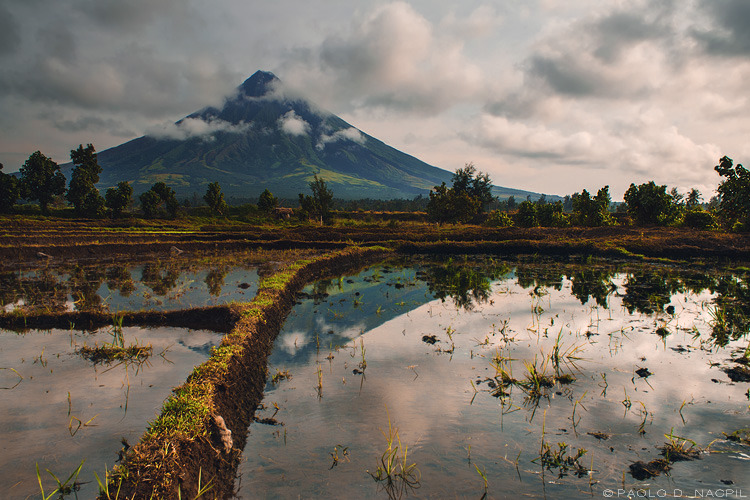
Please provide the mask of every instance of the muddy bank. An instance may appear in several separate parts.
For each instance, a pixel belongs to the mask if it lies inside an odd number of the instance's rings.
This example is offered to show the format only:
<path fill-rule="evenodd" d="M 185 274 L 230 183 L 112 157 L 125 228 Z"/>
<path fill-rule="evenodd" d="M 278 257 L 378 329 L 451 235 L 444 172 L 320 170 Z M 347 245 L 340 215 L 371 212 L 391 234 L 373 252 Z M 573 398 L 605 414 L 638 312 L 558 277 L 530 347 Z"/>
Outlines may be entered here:
<path fill-rule="evenodd" d="M 83 261 L 107 258 L 161 256 L 177 252 L 221 252 L 252 249 L 282 250 L 287 249 L 306 249 L 337 250 L 353 244 L 363 245 L 383 245 L 409 253 L 538 253 L 552 255 L 579 253 L 629 258 L 650 257 L 677 259 L 715 258 L 748 261 L 750 257 L 750 235 L 682 228 L 617 226 L 589 228 L 581 227 L 557 228 L 492 228 L 468 225 L 440 225 L 416 222 L 322 226 L 312 225 L 255 225 L 242 223 L 206 225 L 198 225 L 192 220 L 164 222 L 154 227 L 117 227 L 113 221 L 31 221 L 16 217 L 8 219 L 9 224 L 0 234 L 0 267 L 11 267 L 69 260 Z"/>
<path fill-rule="evenodd" d="M 123 463 L 109 474 L 110 492 L 119 490 L 123 498 L 194 498 L 198 493 L 200 485 L 212 484 L 211 495 L 223 498 L 232 496 L 237 467 L 256 408 L 262 399 L 267 373 L 267 360 L 275 338 L 295 301 L 295 295 L 310 281 L 327 276 L 353 271 L 373 263 L 389 254 L 385 249 L 350 248 L 312 260 L 300 261 L 263 282 L 253 302 L 237 306 L 238 320 L 208 361 L 196 368 L 185 384 L 175 389 L 172 396 L 166 401 L 161 414 L 150 426 L 140 443 L 129 450 Z"/>
<path fill-rule="evenodd" d="M 222 305 L 222 306 L 207 307 L 173 311 L 151 311 L 111 313 L 84 311 L 37 313 L 26 315 L 22 313 L 10 313 L 0 314 L 0 328 L 8 330 L 23 332 L 29 330 L 46 330 L 56 328 L 89 331 L 112 325 L 117 321 L 119 326 L 142 326 L 147 327 L 166 326 L 195 329 L 205 329 L 224 333 L 228 333 L 241 316 L 237 306 Z"/>

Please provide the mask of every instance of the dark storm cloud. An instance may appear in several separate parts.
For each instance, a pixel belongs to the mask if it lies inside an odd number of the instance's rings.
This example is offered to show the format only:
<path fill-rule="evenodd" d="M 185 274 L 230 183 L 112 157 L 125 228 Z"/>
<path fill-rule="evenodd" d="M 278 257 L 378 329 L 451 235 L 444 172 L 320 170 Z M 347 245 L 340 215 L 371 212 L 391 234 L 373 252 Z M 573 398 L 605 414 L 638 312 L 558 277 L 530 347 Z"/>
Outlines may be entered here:
<path fill-rule="evenodd" d="M 750 56 L 750 3 L 746 0 L 703 0 L 700 4 L 700 8 L 708 17 L 711 22 L 710 30 L 697 29 L 693 31 L 693 36 L 700 42 L 707 52 L 717 55 L 728 56 Z"/>
<path fill-rule="evenodd" d="M 8 9 L 0 5 L 0 56 L 11 53 L 19 47 L 21 41 L 18 28 L 15 19 Z"/>
<path fill-rule="evenodd" d="M 657 21 L 650 21 L 644 18 L 641 13 L 627 12 L 616 12 L 599 20 L 590 27 L 596 35 L 594 54 L 604 61 L 609 63 L 614 62 L 619 58 L 624 48 L 643 41 L 656 39 L 665 36 L 670 31 L 668 27 Z"/>
<path fill-rule="evenodd" d="M 173 18 L 184 15 L 186 2 L 179 0 L 140 0 L 118 1 L 86 0 L 80 4 L 80 11 L 97 23 L 108 29 L 113 29 L 123 32 L 130 32 L 139 30 L 152 21 L 156 16 L 167 13 Z"/>
<path fill-rule="evenodd" d="M 119 137 L 132 137 L 137 135 L 134 131 L 130 130 L 123 126 L 118 120 L 101 118 L 96 116 L 89 116 L 83 115 L 75 119 L 61 120 L 52 118 L 52 124 L 57 129 L 66 132 L 72 132 L 95 131 L 100 132 L 104 130 L 111 135 Z"/>
<path fill-rule="evenodd" d="M 528 61 L 527 75 L 533 80 L 540 80 L 544 82 L 555 92 L 576 97 L 600 95 L 609 89 L 607 83 L 599 74 L 590 72 L 584 67 L 580 67 L 578 60 L 575 56 L 571 57 L 565 55 L 549 57 L 539 55 L 535 55 Z"/>
<path fill-rule="evenodd" d="M 77 49 L 75 40 L 73 35 L 66 26 L 58 23 L 51 23 L 38 31 L 37 39 L 41 45 L 40 49 L 46 55 L 55 57 L 62 60 L 73 61 L 77 56 Z"/>
<path fill-rule="evenodd" d="M 543 100 L 556 97 L 571 99 L 630 99 L 647 97 L 653 90 L 648 71 L 633 54 L 641 44 L 653 44 L 655 54 L 671 50 L 664 45 L 674 34 L 672 23 L 675 2 L 667 1 L 655 6 L 645 4 L 627 9 L 619 9 L 573 23 L 567 29 L 551 35 L 536 45 L 519 67 L 524 74 L 524 86 L 518 90 L 509 93 L 502 99 L 486 104 L 484 110 L 493 114 L 519 118 L 532 116 L 543 110 Z"/>

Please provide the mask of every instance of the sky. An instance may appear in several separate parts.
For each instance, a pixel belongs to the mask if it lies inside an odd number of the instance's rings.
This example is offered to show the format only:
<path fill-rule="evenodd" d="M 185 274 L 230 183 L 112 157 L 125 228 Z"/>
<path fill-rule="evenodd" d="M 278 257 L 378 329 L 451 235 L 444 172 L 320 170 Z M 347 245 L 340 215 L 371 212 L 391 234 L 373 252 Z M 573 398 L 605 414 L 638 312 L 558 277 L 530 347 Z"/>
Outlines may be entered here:
<path fill-rule="evenodd" d="M 272 2 L 233 0 L 0 0 L 0 159 L 6 173 L 16 171 L 36 149 L 64 164 L 76 146 L 93 142 L 98 152 L 165 126 L 205 106 L 218 105 L 256 70 L 273 71 L 284 84 L 366 133 L 435 166 L 451 171 L 472 162 L 498 185 L 560 195 L 608 186 L 615 202 L 630 185 L 651 181 L 684 191 L 698 187 L 707 202 L 721 179 L 712 168 L 724 154 L 739 163 L 750 161 L 750 6 L 749 0 L 498 0 L 489 2 L 434 0 L 391 1 L 335 0 L 276 0 Z"/>

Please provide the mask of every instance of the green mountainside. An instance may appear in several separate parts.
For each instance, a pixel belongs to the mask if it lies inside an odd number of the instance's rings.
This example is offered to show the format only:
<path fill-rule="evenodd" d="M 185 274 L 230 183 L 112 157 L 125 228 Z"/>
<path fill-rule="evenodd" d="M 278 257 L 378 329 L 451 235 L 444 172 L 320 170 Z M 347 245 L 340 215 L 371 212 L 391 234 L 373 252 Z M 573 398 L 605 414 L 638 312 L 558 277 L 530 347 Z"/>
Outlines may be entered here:
<path fill-rule="evenodd" d="M 222 108 L 207 108 L 192 114 L 165 129 L 100 152 L 98 158 L 103 170 L 98 188 L 107 188 L 123 180 L 131 182 L 136 193 L 143 192 L 156 182 L 163 181 L 175 189 L 180 196 L 203 195 L 209 182 L 219 181 L 226 196 L 244 198 L 256 197 L 266 188 L 281 198 L 295 198 L 299 192 L 308 193 L 309 183 L 316 174 L 327 182 L 337 198 L 349 199 L 366 198 L 381 199 L 412 198 L 420 194 L 426 196 L 432 187 L 443 182 L 450 184 L 452 173 L 429 165 L 363 133 L 335 115 L 320 110 L 304 99 L 286 97 L 280 81 L 271 73 L 258 71 L 241 85 L 234 96 L 226 100 Z M 494 194 L 504 197 L 511 195 L 525 199 L 528 194 L 535 198 L 539 194 L 496 186 Z"/>

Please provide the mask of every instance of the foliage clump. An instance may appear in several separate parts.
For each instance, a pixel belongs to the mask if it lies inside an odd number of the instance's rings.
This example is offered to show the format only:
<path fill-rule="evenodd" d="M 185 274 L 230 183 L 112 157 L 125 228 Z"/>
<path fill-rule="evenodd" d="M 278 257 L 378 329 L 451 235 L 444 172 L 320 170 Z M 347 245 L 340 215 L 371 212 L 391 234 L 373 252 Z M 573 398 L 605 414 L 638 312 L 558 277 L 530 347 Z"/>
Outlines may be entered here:
<path fill-rule="evenodd" d="M 674 199 L 666 190 L 666 185 L 657 186 L 653 181 L 639 185 L 631 184 L 629 188 L 624 195 L 624 199 L 627 205 L 627 211 L 631 218 L 640 225 L 667 225 L 675 221 L 678 214 L 678 209 Z"/>
<path fill-rule="evenodd" d="M 207 190 L 203 198 L 213 213 L 220 215 L 226 214 L 228 207 L 223 195 L 220 184 L 217 182 L 213 182 L 208 184 Z"/>
<path fill-rule="evenodd" d="M 259 198 L 257 206 L 259 210 L 267 214 L 269 214 L 275 210 L 279 206 L 279 202 L 278 198 L 273 195 L 268 189 L 265 189 Z"/>
<path fill-rule="evenodd" d="M 494 200 L 491 191 L 492 184 L 489 175 L 481 172 L 477 172 L 476 167 L 471 163 L 467 163 L 463 169 L 457 169 L 452 178 L 453 187 L 449 188 L 444 182 L 439 186 L 435 186 L 429 195 L 430 199 L 426 208 L 429 219 L 439 223 L 465 223 L 476 219 L 479 215 L 484 213 L 485 206 Z"/>
<path fill-rule="evenodd" d="M 50 158 L 46 156 L 39 151 L 36 151 L 29 157 L 20 169 L 20 194 L 22 198 L 38 201 L 43 214 L 49 214 L 49 205 L 55 197 L 64 194 L 65 190 L 65 178 L 60 169 L 59 165 Z"/>
<path fill-rule="evenodd" d="M 105 206 L 111 210 L 112 217 L 119 217 L 130 205 L 132 202 L 133 187 L 126 181 L 120 181 L 115 188 L 110 188 L 106 191 L 105 198 Z"/>
<path fill-rule="evenodd" d="M 76 215 L 88 217 L 98 217 L 104 214 L 105 208 L 105 201 L 95 186 L 98 181 L 103 168 L 99 165 L 94 146 L 90 143 L 85 148 L 81 145 L 75 150 L 71 150 L 70 157 L 74 165 L 67 195 L 68 201 L 73 205 Z"/>
<path fill-rule="evenodd" d="M 175 218 L 179 205 L 176 198 L 175 191 L 163 182 L 157 182 L 152 186 L 150 190 L 145 192 L 140 196 L 141 208 L 147 218 L 154 218 L 160 215 L 162 206 L 170 218 Z"/>
<path fill-rule="evenodd" d="M 598 226 L 605 226 L 614 224 L 611 214 L 609 212 L 609 207 L 611 200 L 609 193 L 609 186 L 605 186 L 598 191 L 596 196 L 592 197 L 585 188 L 581 193 L 574 193 L 571 199 L 573 214 L 573 219 L 576 224 L 593 227 Z"/>
<path fill-rule="evenodd" d="M 720 198 L 719 210 L 720 216 L 726 226 L 736 230 L 747 230 L 750 226 L 750 172 L 740 164 L 734 166 L 732 158 L 724 156 L 714 168 L 720 176 L 725 178 L 717 188 Z"/>
<path fill-rule="evenodd" d="M 313 180 L 309 185 L 312 192 L 312 196 L 308 195 L 299 194 L 299 201 L 301 209 L 301 217 L 308 219 L 312 218 L 319 221 L 323 224 L 330 225 L 333 223 L 333 215 L 332 211 L 333 203 L 333 193 L 324 180 L 315 175 Z"/>
<path fill-rule="evenodd" d="M 15 176 L 3 173 L 2 171 L 3 167 L 3 163 L 0 163 L 0 213 L 8 213 L 12 211 L 13 207 L 18 199 L 20 194 L 18 181 Z"/>

